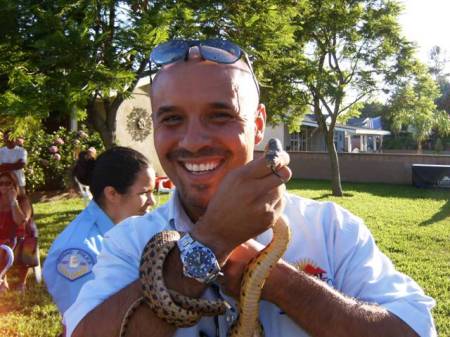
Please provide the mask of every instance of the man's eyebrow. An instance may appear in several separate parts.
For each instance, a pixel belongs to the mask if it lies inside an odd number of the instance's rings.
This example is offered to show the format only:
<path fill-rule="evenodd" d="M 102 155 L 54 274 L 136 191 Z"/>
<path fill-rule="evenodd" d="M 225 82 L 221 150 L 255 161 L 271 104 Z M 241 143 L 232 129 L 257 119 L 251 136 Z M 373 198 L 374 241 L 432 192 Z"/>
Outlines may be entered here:
<path fill-rule="evenodd" d="M 176 106 L 170 105 L 168 106 L 162 106 L 157 109 L 156 114 L 158 116 L 165 115 L 163 114 L 174 112 L 179 110 Z"/>
<path fill-rule="evenodd" d="M 180 111 L 180 108 L 174 105 L 169 105 L 165 106 L 160 106 L 157 110 L 155 114 L 155 117 L 160 117 L 166 114 Z M 215 109 L 228 110 L 234 110 L 234 109 L 233 105 L 225 102 L 219 102 L 221 101 L 217 102 L 212 102 L 208 104 L 209 108 Z"/>
<path fill-rule="evenodd" d="M 214 102 L 209 104 L 210 108 L 221 109 L 233 109 L 233 106 L 227 103 L 223 102 Z"/>

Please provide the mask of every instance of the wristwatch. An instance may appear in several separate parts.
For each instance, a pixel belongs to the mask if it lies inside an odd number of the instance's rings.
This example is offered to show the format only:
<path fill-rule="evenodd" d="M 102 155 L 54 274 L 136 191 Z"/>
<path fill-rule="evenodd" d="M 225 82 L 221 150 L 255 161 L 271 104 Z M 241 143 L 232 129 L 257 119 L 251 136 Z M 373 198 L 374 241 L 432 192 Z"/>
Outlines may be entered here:
<path fill-rule="evenodd" d="M 191 237 L 189 233 L 187 233 L 181 237 L 177 243 L 180 252 L 180 256 L 183 266 L 183 272 L 186 277 L 192 278 L 202 283 L 209 284 L 215 281 L 219 276 L 223 275 L 216 257 L 211 249 Z"/>

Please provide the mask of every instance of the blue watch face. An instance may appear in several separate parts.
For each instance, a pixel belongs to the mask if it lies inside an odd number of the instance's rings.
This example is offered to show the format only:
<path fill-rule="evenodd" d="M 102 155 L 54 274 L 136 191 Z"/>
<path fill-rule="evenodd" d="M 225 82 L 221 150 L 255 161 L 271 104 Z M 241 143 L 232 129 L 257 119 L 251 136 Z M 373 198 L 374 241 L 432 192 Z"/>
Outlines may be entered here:
<path fill-rule="evenodd" d="M 215 262 L 215 258 L 211 251 L 207 249 L 200 247 L 194 247 L 186 256 L 184 261 L 185 267 L 189 274 L 194 278 L 205 278 L 210 272 L 214 270 Z"/>

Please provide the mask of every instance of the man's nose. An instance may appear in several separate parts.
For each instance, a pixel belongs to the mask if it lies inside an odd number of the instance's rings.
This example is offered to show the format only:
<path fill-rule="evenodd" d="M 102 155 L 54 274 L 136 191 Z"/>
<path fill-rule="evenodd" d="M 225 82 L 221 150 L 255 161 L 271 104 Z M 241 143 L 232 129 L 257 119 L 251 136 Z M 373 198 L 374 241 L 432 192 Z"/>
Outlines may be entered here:
<path fill-rule="evenodd" d="M 210 146 L 212 144 L 212 140 L 210 132 L 201 120 L 197 119 L 191 119 L 186 126 L 185 132 L 179 146 L 193 153 L 197 152 L 197 151 L 206 146 Z"/>

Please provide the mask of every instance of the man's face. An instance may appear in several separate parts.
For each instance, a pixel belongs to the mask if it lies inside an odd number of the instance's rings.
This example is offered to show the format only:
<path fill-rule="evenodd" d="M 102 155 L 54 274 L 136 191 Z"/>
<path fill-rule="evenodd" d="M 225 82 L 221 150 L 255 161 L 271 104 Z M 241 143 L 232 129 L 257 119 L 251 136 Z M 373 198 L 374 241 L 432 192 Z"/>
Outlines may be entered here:
<path fill-rule="evenodd" d="M 15 143 L 10 136 L 10 134 L 6 132 L 5 132 L 3 136 L 3 140 L 5 145 L 9 148 L 13 148 L 15 147 Z"/>
<path fill-rule="evenodd" d="M 258 106 L 258 100 L 256 88 L 246 65 L 241 61 L 230 65 L 226 65 L 203 61 L 198 57 L 190 55 L 189 60 L 176 63 L 165 67 L 155 80 L 152 90 L 152 105 L 154 124 L 154 142 L 161 163 L 166 173 L 175 184 L 184 206 L 191 217 L 196 218 L 202 215 L 209 201 L 217 190 L 220 182 L 228 172 L 249 162 L 253 157 L 254 145 L 262 139 L 265 120 L 265 111 L 262 105 Z"/>

